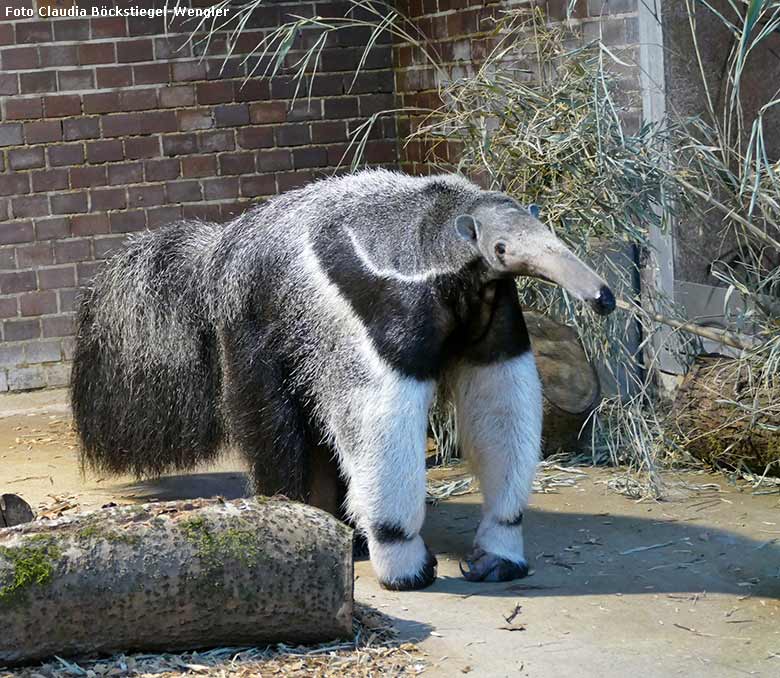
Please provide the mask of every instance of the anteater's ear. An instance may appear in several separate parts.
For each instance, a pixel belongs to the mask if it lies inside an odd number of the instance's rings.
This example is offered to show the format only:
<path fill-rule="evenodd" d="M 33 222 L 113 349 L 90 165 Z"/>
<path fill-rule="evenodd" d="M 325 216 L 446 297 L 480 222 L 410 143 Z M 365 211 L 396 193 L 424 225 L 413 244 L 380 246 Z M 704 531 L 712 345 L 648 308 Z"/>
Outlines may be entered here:
<path fill-rule="evenodd" d="M 456 218 L 455 223 L 456 230 L 460 237 L 466 240 L 476 240 L 478 236 L 480 225 L 478 221 L 472 215 L 466 214 L 461 214 Z"/>
<path fill-rule="evenodd" d="M 538 219 L 540 214 L 540 208 L 538 205 L 534 204 L 529 204 L 528 209 L 529 213 L 536 219 Z"/>

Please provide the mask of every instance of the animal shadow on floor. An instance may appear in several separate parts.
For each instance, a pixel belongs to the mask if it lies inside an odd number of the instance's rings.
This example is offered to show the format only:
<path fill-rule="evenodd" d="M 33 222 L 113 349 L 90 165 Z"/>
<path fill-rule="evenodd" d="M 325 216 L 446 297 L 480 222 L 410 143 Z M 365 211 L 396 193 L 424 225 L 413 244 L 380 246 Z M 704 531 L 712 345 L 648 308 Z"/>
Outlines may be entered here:
<path fill-rule="evenodd" d="M 685 522 L 632 516 L 554 512 L 532 508 L 527 510 L 524 522 L 526 553 L 531 569 L 530 577 L 506 583 L 469 583 L 459 576 L 444 575 L 441 564 L 437 582 L 426 591 L 467 595 L 518 596 L 623 594 L 719 592 L 740 595 L 751 594 L 780 599 L 780 545 L 773 539 L 759 541 L 722 529 Z M 218 496 L 233 499 L 250 495 L 247 476 L 239 471 L 173 475 L 125 485 L 118 488 L 120 496 L 143 501 L 160 501 Z M 448 559 L 459 559 L 469 551 L 480 516 L 480 505 L 453 499 L 428 508 L 423 535 L 442 563 Z"/>
<path fill-rule="evenodd" d="M 162 476 L 158 478 L 139 481 L 122 485 L 117 488 L 117 494 L 124 498 L 147 502 L 154 501 L 168 501 L 182 499 L 206 498 L 220 496 L 229 500 L 250 496 L 248 478 L 246 474 L 239 471 L 200 473 Z"/>
<path fill-rule="evenodd" d="M 750 594 L 780 599 L 780 544 L 774 539 L 759 541 L 722 529 L 679 521 L 616 515 L 552 512 L 531 508 L 526 511 L 524 522 L 525 554 L 531 568 L 530 577 L 505 583 L 469 583 L 459 576 L 442 576 L 442 566 L 436 583 L 428 591 L 467 595 L 516 596 L 675 593 L 719 592 L 740 595 Z M 479 504 L 451 500 L 429 508 L 423 535 L 441 563 L 445 559 L 459 559 L 470 550 L 480 515 Z"/>

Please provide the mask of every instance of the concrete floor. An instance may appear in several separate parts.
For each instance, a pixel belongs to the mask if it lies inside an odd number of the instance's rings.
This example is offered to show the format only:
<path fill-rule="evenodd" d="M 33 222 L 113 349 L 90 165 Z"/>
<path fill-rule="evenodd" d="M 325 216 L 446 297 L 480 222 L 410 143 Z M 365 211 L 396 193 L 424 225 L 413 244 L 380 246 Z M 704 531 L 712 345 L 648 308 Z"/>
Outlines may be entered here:
<path fill-rule="evenodd" d="M 356 563 L 356 597 L 394 618 L 403 639 L 417 639 L 431 660 L 426 676 L 528 676 L 546 678 L 597 676 L 604 678 L 639 672 L 644 676 L 780 676 L 780 499 L 778 495 L 755 496 L 726 485 L 720 477 L 681 473 L 667 478 L 676 499 L 663 502 L 636 502 L 607 490 L 604 483 L 612 471 L 592 469 L 572 487 L 560 488 L 556 494 L 535 494 L 525 521 L 527 552 L 534 572 L 524 580 L 503 584 L 471 584 L 459 577 L 458 556 L 467 551 L 479 518 L 479 494 L 460 496 L 429 508 L 424 536 L 439 558 L 439 578 L 432 588 L 410 594 L 380 590 L 367 561 Z M 129 478 L 81 477 L 62 392 L 0 397 L 0 491 L 19 493 L 40 511 L 73 504 L 84 510 L 112 501 L 120 503 L 197 496 L 241 496 L 246 486 L 239 460 L 230 458 L 190 476 L 167 477 L 154 482 L 138 483 Z"/>

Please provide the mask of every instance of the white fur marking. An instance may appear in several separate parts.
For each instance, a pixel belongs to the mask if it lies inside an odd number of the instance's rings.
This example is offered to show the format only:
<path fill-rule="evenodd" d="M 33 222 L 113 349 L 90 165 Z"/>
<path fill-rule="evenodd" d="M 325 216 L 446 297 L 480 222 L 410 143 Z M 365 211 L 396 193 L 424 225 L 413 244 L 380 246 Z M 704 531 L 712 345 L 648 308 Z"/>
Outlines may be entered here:
<path fill-rule="evenodd" d="M 417 576 L 424 565 L 426 556 L 424 545 L 418 534 L 424 521 L 426 484 L 425 459 L 428 414 L 436 385 L 431 381 L 422 382 L 400 375 L 389 367 L 383 375 L 374 375 L 369 385 L 356 389 L 348 395 L 350 409 L 359 426 L 359 439 L 344 462 L 350 480 L 347 501 L 347 511 L 368 536 L 372 563 L 379 578 L 385 582 Z M 411 541 L 394 544 L 379 544 L 372 538 L 372 528 L 382 525 L 398 526 L 406 535 L 415 535 Z"/>
<path fill-rule="evenodd" d="M 371 340 L 366 327 L 359 317 L 354 313 L 349 303 L 342 295 L 337 286 L 330 279 L 322 268 L 317 255 L 314 251 L 307 233 L 302 253 L 302 263 L 311 280 L 313 292 L 321 296 L 324 306 L 332 315 L 335 322 L 340 323 L 346 323 L 354 337 L 356 347 L 374 373 L 383 373 L 390 369 L 386 363 L 376 351 Z"/>
<path fill-rule="evenodd" d="M 346 227 L 346 231 L 349 237 L 355 253 L 363 264 L 371 273 L 377 277 L 396 280 L 397 281 L 407 283 L 425 282 L 429 280 L 448 273 L 455 272 L 442 269 L 433 269 L 412 273 L 404 273 L 392 268 L 381 268 L 374 264 L 370 257 L 357 238 L 354 232 L 350 229 Z"/>

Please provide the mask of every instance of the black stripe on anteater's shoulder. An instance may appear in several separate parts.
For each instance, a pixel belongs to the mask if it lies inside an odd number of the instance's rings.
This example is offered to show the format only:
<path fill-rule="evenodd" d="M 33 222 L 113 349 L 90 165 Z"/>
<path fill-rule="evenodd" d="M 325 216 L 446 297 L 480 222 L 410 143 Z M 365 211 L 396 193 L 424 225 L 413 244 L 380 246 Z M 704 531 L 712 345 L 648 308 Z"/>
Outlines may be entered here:
<path fill-rule="evenodd" d="M 123 252 L 111 259 L 82 296 L 78 309 L 75 351 L 71 384 L 71 400 L 75 425 L 82 441 L 82 460 L 90 467 L 112 473 L 130 472 L 138 476 L 154 476 L 173 469 L 186 469 L 217 454 L 222 441 L 222 426 L 219 415 L 219 361 L 214 334 L 206 318 L 207 299 L 203 284 L 203 260 L 217 238 L 219 226 L 207 223 L 184 222 L 134 237 Z"/>
<path fill-rule="evenodd" d="M 443 345 L 455 319 L 443 304 L 436 287 L 429 282 L 403 282 L 373 274 L 355 255 L 343 231 L 337 231 L 318 238 L 314 244 L 314 250 L 325 272 L 362 322 L 378 354 L 391 366 L 403 374 L 420 379 L 434 378 L 442 368 Z"/>
<path fill-rule="evenodd" d="M 503 297 L 506 285 L 492 286 L 490 300 L 481 297 L 486 280 L 486 269 L 479 252 L 456 231 L 456 218 L 483 204 L 517 203 L 498 193 L 486 192 L 459 176 L 417 178 L 379 170 L 366 173 L 347 183 L 340 194 L 338 183 L 329 188 L 332 195 L 329 208 L 319 210 L 310 230 L 311 244 L 320 266 L 361 321 L 379 356 L 401 374 L 421 380 L 436 379 L 454 353 L 466 351 L 475 361 L 488 362 L 524 352 L 529 346 L 518 305 Z M 489 330 L 498 337 L 489 346 L 484 337 Z"/>

